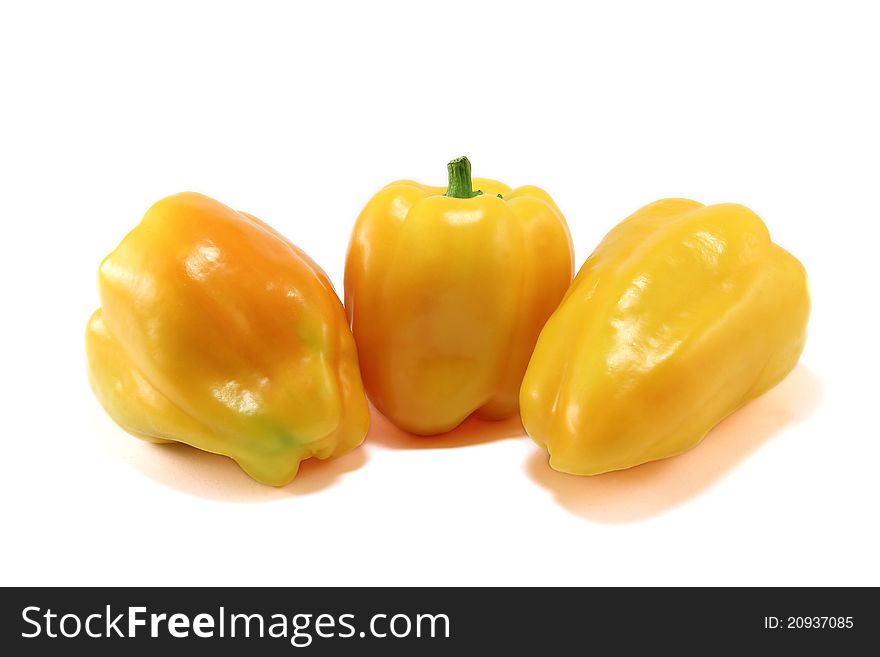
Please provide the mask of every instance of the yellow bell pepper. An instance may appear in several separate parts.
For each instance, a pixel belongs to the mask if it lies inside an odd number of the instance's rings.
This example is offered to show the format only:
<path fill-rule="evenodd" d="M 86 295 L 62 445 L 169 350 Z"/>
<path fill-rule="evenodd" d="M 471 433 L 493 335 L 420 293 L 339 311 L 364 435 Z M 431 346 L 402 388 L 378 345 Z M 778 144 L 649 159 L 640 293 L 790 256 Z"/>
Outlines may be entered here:
<path fill-rule="evenodd" d="M 517 413 L 520 382 L 540 329 L 568 288 L 574 268 L 569 230 L 560 211 L 545 192 L 531 185 L 512 189 L 498 181 L 471 178 L 470 162 L 460 157 L 448 165 L 449 187 L 430 187 L 410 181 L 395 182 L 382 189 L 364 208 L 354 228 L 345 268 L 345 307 L 357 343 L 365 389 L 374 405 L 397 426 L 412 433 L 428 435 L 449 431 L 473 413 L 485 419 L 501 419 Z"/>
<path fill-rule="evenodd" d="M 810 305 L 805 270 L 799 261 L 771 241 L 762 219 L 743 206 L 732 204 L 707 206 L 685 199 L 665 199 L 644 207 L 613 229 L 585 262 L 560 305 L 542 330 L 523 382 L 520 399 L 523 424 L 530 436 L 549 451 L 551 467 L 562 472 L 589 476 L 679 454 L 697 444 L 718 421 L 780 382 L 796 363 L 803 348 Z"/>
<path fill-rule="evenodd" d="M 270 485 L 284 485 L 295 476 L 301 461 L 310 457 L 329 458 L 351 450 L 364 440 L 370 418 L 358 368 L 356 351 L 341 304 L 324 272 L 303 252 L 261 221 L 199 194 L 185 193 L 163 199 L 149 209 L 141 222 L 99 266 L 100 307 L 88 322 L 86 341 L 90 379 L 96 395 L 109 414 L 129 433 L 156 442 L 176 441 L 233 458 L 252 478 Z"/>

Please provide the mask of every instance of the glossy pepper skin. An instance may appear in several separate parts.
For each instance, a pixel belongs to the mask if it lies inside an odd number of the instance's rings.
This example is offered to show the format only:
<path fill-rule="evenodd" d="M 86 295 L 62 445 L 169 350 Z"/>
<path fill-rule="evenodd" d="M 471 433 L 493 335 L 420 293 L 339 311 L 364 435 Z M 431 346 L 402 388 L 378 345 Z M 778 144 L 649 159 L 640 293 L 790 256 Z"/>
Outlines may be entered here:
<path fill-rule="evenodd" d="M 585 262 L 564 299 L 542 331 L 522 384 L 521 415 L 528 434 L 549 451 L 553 469 L 586 476 L 625 468 L 678 454 L 696 445 L 718 421 L 780 382 L 795 365 L 803 348 L 810 303 L 805 272 L 800 262 L 773 242 L 761 218 L 743 206 L 732 204 L 707 206 L 685 199 L 665 199 L 644 207 L 613 229 Z"/>
<path fill-rule="evenodd" d="M 355 347 L 340 302 L 324 272 L 300 250 L 260 220 L 196 193 L 183 193 L 163 199 L 150 208 L 141 222 L 101 264 L 99 272 L 100 309 L 89 319 L 86 338 L 89 372 L 93 389 L 105 409 L 127 432 L 155 442 L 176 441 L 233 458 L 253 478 L 269 485 L 283 485 L 295 477 L 300 462 L 310 457 L 327 458 L 345 453 L 363 442 L 368 426 L 368 409 L 360 378 Z"/>
<path fill-rule="evenodd" d="M 345 268 L 345 307 L 357 344 L 366 391 L 374 405 L 397 426 L 414 434 L 431 435 L 451 430 L 473 413 L 484 419 L 501 419 L 517 413 L 520 382 L 540 329 L 568 288 L 573 270 L 571 239 L 563 216 L 546 192 L 530 185 L 513 189 L 494 180 L 470 178 L 470 164 L 465 157 L 449 163 L 449 187 L 432 187 L 409 181 L 394 182 L 383 189 L 365 206 L 354 228 Z"/>

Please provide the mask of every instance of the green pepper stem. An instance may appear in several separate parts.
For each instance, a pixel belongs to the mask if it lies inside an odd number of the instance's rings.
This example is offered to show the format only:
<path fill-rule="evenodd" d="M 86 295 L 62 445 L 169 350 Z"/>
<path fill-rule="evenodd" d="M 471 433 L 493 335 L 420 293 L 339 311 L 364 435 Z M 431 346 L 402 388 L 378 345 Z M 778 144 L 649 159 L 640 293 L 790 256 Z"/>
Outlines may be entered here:
<path fill-rule="evenodd" d="M 448 171 L 448 188 L 445 196 L 455 198 L 471 198 L 482 194 L 482 191 L 472 189 L 471 165 L 467 157 L 462 156 L 454 159 L 448 163 L 447 167 Z"/>

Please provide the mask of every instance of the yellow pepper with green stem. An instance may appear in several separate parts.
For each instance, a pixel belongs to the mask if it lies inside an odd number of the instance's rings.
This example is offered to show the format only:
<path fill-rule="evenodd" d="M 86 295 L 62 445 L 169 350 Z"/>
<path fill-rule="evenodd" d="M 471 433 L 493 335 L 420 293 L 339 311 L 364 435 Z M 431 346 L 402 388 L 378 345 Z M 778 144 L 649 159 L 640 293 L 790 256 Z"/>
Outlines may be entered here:
<path fill-rule="evenodd" d="M 502 419 L 516 414 L 521 380 L 540 329 L 571 282 L 573 267 L 571 239 L 563 216 L 545 191 L 532 186 L 512 188 L 491 179 L 471 179 L 470 162 L 461 157 L 448 164 L 449 187 L 432 187 L 409 181 L 394 182 L 378 192 L 363 210 L 354 228 L 345 268 L 345 306 L 357 345 L 365 387 L 375 406 L 396 425 L 412 433 L 430 435 L 451 430 L 472 414 L 485 419 Z"/>
<path fill-rule="evenodd" d="M 696 445 L 718 421 L 780 382 L 795 365 L 804 346 L 810 304 L 805 271 L 800 262 L 772 241 L 762 219 L 743 206 L 732 204 L 707 206 L 685 199 L 667 199 L 645 206 L 613 229 L 585 262 L 560 305 L 542 330 L 523 381 L 520 398 L 523 424 L 530 436 L 549 451 L 551 467 L 564 472 L 589 476 L 675 455 Z"/>
<path fill-rule="evenodd" d="M 358 369 L 356 349 L 341 304 L 324 272 L 303 252 L 259 219 L 198 194 L 183 193 L 161 200 L 150 208 L 141 222 L 101 264 L 99 274 L 100 307 L 89 320 L 86 339 L 90 379 L 96 395 L 109 414 L 128 432 L 154 442 L 176 441 L 233 458 L 254 479 L 272 485 L 284 485 L 296 475 L 300 462 L 310 457 L 328 458 L 350 451 L 364 440 L 370 419 Z"/>

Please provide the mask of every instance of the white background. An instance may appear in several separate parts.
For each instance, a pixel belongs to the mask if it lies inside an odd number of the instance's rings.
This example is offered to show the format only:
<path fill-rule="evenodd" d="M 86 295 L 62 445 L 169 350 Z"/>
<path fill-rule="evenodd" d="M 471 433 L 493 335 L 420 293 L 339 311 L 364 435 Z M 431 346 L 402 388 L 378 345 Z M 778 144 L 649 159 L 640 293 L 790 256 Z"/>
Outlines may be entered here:
<path fill-rule="evenodd" d="M 409 584 L 880 584 L 878 529 L 878 250 L 880 243 L 880 124 L 878 16 L 868 2 L 519 3 L 517 2 L 272 2 L 4 3 L 0 15 L 0 202 L 2 210 L 2 442 L 0 584 Z M 265 219 L 310 253 L 327 271 L 340 291 L 348 233 L 361 207 L 381 185 L 401 177 L 443 185 L 447 159 L 468 154 L 478 175 L 545 187 L 568 216 L 579 265 L 607 230 L 641 205 L 666 195 L 745 203 L 765 218 L 775 239 L 801 258 L 810 273 L 814 308 L 802 363 L 782 385 L 724 422 L 700 447 L 679 458 L 592 480 L 554 473 L 515 421 L 481 427 L 471 422 L 450 437 L 414 440 L 377 419 L 364 447 L 333 463 L 307 463 L 295 483 L 277 490 L 251 482 L 231 461 L 187 448 L 145 445 L 118 429 L 93 398 L 85 373 L 83 331 L 96 302 L 96 266 L 157 199 L 180 190 L 197 190 Z"/>

